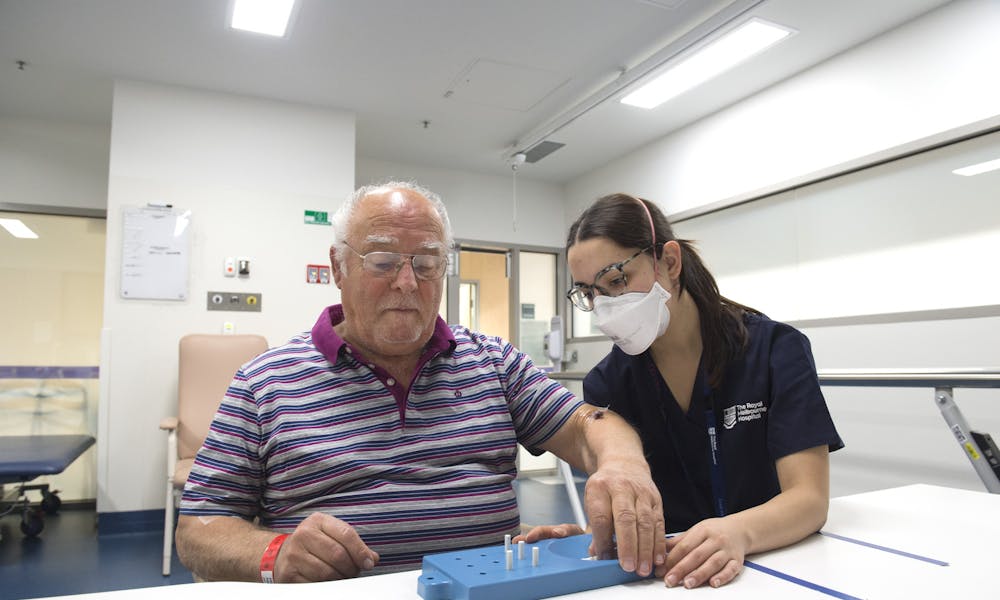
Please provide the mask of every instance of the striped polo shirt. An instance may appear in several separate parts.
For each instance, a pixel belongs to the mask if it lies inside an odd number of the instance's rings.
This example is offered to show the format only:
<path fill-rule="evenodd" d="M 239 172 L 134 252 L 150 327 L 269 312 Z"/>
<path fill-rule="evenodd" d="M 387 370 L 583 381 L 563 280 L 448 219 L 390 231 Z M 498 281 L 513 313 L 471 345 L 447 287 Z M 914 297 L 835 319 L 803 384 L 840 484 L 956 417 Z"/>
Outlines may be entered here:
<path fill-rule="evenodd" d="M 501 339 L 446 325 L 439 317 L 408 391 L 336 334 L 332 327 L 344 319 L 341 305 L 326 308 L 312 330 L 254 358 L 235 374 L 193 467 L 183 494 L 180 513 L 193 516 L 219 515 L 258 518 L 264 527 L 289 533 L 308 515 L 319 510 L 352 524 L 364 542 L 381 556 L 374 574 L 417 568 L 424 554 L 494 544 L 519 530 L 519 515 L 513 486 L 517 443 L 534 450 L 559 429 L 582 402 L 535 367 L 529 357 Z"/>

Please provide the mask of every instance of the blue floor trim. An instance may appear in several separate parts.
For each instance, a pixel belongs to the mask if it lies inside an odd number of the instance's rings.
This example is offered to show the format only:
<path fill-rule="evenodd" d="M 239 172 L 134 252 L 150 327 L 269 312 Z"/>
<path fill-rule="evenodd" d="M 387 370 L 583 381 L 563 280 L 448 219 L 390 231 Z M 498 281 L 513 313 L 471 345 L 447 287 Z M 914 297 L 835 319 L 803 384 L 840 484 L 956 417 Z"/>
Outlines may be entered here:
<path fill-rule="evenodd" d="M 748 561 L 744 561 L 745 566 L 764 573 L 828 595 L 837 598 L 844 600 L 862 600 L 862 599 L 821 585 L 810 582 L 776 570 Z"/>
<path fill-rule="evenodd" d="M 879 545 L 848 537 L 823 531 L 819 531 L 821 535 L 875 549 L 926 562 L 939 566 L 949 566 L 948 562 L 919 555 L 888 547 Z"/>
<path fill-rule="evenodd" d="M 165 510 L 161 509 L 115 512 L 98 513 L 98 531 L 100 536 L 110 535 L 159 532 L 163 531 L 165 516 Z"/>

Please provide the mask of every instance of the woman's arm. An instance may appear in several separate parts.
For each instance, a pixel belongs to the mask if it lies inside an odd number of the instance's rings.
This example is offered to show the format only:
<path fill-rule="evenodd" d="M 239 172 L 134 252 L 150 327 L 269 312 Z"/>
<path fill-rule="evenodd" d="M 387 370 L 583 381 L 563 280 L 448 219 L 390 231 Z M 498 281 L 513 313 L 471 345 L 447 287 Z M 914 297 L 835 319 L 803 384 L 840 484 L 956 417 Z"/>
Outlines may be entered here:
<path fill-rule="evenodd" d="M 680 584 L 687 588 L 700 586 L 707 581 L 714 588 L 729 582 L 741 572 L 745 555 L 782 547 L 794 543 L 819 530 L 826 521 L 829 502 L 829 449 L 824 444 L 783 457 L 776 462 L 776 466 L 781 492 L 766 503 L 722 518 L 705 519 L 686 532 L 667 540 L 668 553 L 665 581 L 671 587 Z"/>

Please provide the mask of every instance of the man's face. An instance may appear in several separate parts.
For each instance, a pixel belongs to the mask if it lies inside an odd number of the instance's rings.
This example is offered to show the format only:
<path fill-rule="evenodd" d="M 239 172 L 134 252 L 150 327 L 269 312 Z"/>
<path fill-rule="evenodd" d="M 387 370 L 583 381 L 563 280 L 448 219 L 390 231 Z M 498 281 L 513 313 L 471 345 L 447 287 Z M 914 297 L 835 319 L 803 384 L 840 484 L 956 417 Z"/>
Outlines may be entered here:
<path fill-rule="evenodd" d="M 363 268 L 362 258 L 348 249 L 345 258 L 345 270 L 341 270 L 332 249 L 331 254 L 335 281 L 340 289 L 345 316 L 341 334 L 344 339 L 358 346 L 367 354 L 388 357 L 418 356 L 433 332 L 442 294 L 443 279 L 427 280 L 417 279 L 408 257 L 399 271 L 386 277 L 374 275 Z M 446 256 L 444 228 L 437 213 L 426 198 L 410 190 L 387 189 L 367 196 L 361 201 L 348 227 L 347 244 L 362 255 L 372 252 L 389 252 Z"/>

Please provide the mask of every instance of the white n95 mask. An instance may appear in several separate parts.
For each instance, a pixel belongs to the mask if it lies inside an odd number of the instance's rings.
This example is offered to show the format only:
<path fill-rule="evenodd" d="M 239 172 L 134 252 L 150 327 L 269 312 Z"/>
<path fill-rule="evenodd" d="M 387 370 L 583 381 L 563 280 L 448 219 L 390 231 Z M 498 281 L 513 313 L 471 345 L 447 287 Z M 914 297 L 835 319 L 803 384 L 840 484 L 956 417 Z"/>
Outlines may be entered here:
<path fill-rule="evenodd" d="M 615 343 L 621 350 L 630 355 L 637 355 L 649 348 L 653 341 L 665 332 L 671 316 L 665 302 L 672 296 L 655 281 L 648 293 L 632 292 L 613 297 L 598 295 L 593 300 L 594 321 L 597 327 Z"/>

